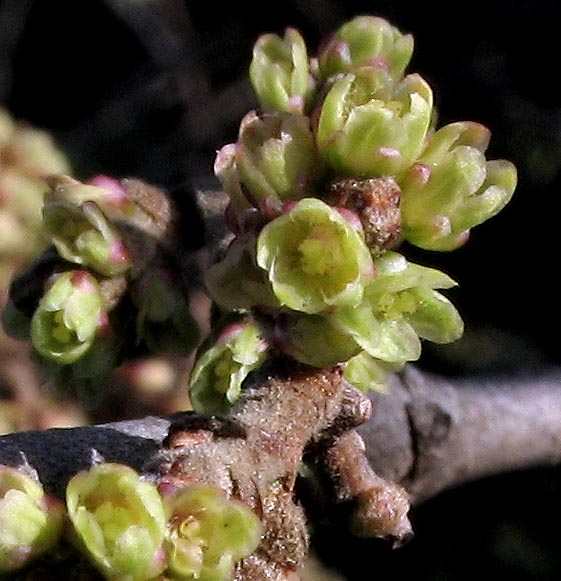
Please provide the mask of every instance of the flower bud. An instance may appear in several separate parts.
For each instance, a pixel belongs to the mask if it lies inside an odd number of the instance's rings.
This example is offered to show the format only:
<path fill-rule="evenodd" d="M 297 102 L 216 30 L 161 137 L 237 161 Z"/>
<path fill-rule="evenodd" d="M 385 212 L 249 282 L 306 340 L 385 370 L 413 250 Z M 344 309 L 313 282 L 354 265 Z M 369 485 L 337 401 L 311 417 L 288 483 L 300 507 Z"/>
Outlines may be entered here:
<path fill-rule="evenodd" d="M 288 348 L 286 352 L 293 358 L 302 363 L 320 368 L 330 367 L 345 361 L 358 354 L 360 347 L 350 334 L 344 332 L 333 323 L 330 318 L 319 315 L 298 315 L 287 324 L 285 330 Z"/>
<path fill-rule="evenodd" d="M 262 337 L 260 330 L 254 323 L 241 321 L 227 326 L 212 347 L 201 351 L 197 358 L 191 374 L 190 385 L 190 395 L 194 409 L 201 412 L 210 413 L 220 413 L 226 411 L 239 398 L 243 382 L 249 373 L 261 365 L 266 358 L 268 346 Z"/>
<path fill-rule="evenodd" d="M 356 388 L 362 391 L 369 391 L 373 390 L 385 393 L 388 389 L 387 382 L 390 374 L 398 371 L 404 365 L 400 363 L 390 363 L 375 358 L 365 351 L 361 352 L 348 360 L 344 366 L 343 377 Z"/>
<path fill-rule="evenodd" d="M 102 312 L 103 302 L 101 292 L 96 279 L 86 271 L 71 271 L 55 276 L 50 286 L 40 301 L 31 319 L 31 335 L 33 346 L 43 357 L 63 365 L 72 363 L 82 356 L 91 347 Z"/>
<path fill-rule="evenodd" d="M 167 519 L 161 496 L 154 485 L 145 481 L 130 467 L 113 463 L 104 463 L 78 473 L 69 481 L 66 491 L 66 501 L 68 513 L 75 535 L 74 541 L 106 579 L 125 579 L 133 581 L 142 581 L 154 578 L 164 570 L 163 545 Z"/>
<path fill-rule="evenodd" d="M 37 557 L 54 548 L 61 537 L 64 519 L 64 505 L 53 498 L 46 496 L 42 487 L 37 481 L 17 469 L 0 465 L 0 573 L 6 573 L 20 569 Z"/>
<path fill-rule="evenodd" d="M 318 57 L 319 67 L 322 77 L 326 79 L 338 74 L 352 72 L 362 67 L 379 67 L 387 70 L 392 78 L 396 80 L 402 76 L 412 56 L 414 45 L 413 36 L 409 34 L 405 35 L 382 18 L 368 15 L 362 15 L 356 17 L 343 25 L 332 35 L 326 41 L 320 49 Z"/>
<path fill-rule="evenodd" d="M 224 257 L 209 268 L 205 275 L 205 281 L 206 287 L 214 301 L 223 308 L 229 310 L 248 309 L 255 306 L 279 307 L 280 304 L 273 292 L 265 272 L 257 266 L 255 254 L 256 250 L 256 238 L 252 236 L 235 239 L 226 252 Z"/>
<path fill-rule="evenodd" d="M 315 82 L 310 71 L 306 45 L 300 33 L 292 28 L 286 28 L 284 39 L 274 34 L 265 34 L 260 36 L 254 46 L 252 60 L 249 73 L 251 82 L 260 104 L 263 109 L 270 109 L 282 112 L 303 114 L 314 94 Z"/>
<path fill-rule="evenodd" d="M 45 205 L 63 201 L 79 207 L 86 202 L 94 202 L 109 221 L 119 221 L 124 222 L 149 235 L 159 239 L 165 234 L 169 219 L 169 203 L 164 193 L 137 180 L 118 180 L 102 175 L 93 177 L 85 183 L 76 180 L 66 175 L 57 175 L 49 178 L 50 189 L 45 196 Z"/>
<path fill-rule="evenodd" d="M 469 230 L 497 214 L 510 200 L 517 184 L 516 168 L 512 163 L 502 160 L 486 161 L 485 154 L 490 135 L 488 130 L 479 124 L 470 122 L 459 122 L 444 126 L 431 137 L 426 148 L 416 164 L 402 177 L 402 203 L 401 207 L 404 238 L 413 244 L 425 249 L 447 251 L 464 244 L 469 235 Z M 417 167 L 422 167 L 427 177 L 422 180 L 418 179 Z"/>
<path fill-rule="evenodd" d="M 417 74 L 410 74 L 394 87 L 390 83 L 388 75 L 379 69 L 360 69 L 354 73 L 345 75 L 335 81 L 323 101 L 319 115 L 317 134 L 317 143 L 320 154 L 336 173 L 361 179 L 385 176 L 398 176 L 413 163 L 421 152 L 431 121 L 433 102 L 432 91 L 428 84 Z"/>
<path fill-rule="evenodd" d="M 258 115 L 254 111 L 247 114 L 241 122 L 237 144 L 227 144 L 219 151 L 215 164 L 215 173 L 232 199 L 235 210 L 239 211 L 251 206 L 264 210 L 274 206 L 279 212 L 283 202 L 297 200 L 313 193 L 315 185 L 321 176 L 321 163 L 316 152 L 314 141 L 308 118 L 302 115 L 293 115 L 278 113 L 269 113 Z"/>
<path fill-rule="evenodd" d="M 79 207 L 65 201 L 55 201 L 46 204 L 43 209 L 44 225 L 47 234 L 61 256 L 68 261 L 89 267 L 100 274 L 110 277 L 117 276 L 125 273 L 132 266 L 132 257 L 124 242 L 115 228 L 107 219 L 95 202 L 84 202 Z"/>
<path fill-rule="evenodd" d="M 267 271 L 274 293 L 281 304 L 291 309 L 310 314 L 315 314 L 336 306 L 355 305 L 360 301 L 365 283 L 369 280 L 373 271 L 372 257 L 362 235 L 335 209 L 318 199 L 308 198 L 297 203 L 285 214 L 268 223 L 261 232 L 257 241 L 257 264 Z"/>
<path fill-rule="evenodd" d="M 180 489 L 173 494 L 164 498 L 169 522 L 165 545 L 168 558 L 168 570 L 174 579 L 191 580 L 227 581 L 233 578 L 235 563 L 254 552 L 260 543 L 263 527 L 257 515 L 245 504 L 235 499 L 228 498 L 222 490 L 201 485 L 192 485 Z"/>

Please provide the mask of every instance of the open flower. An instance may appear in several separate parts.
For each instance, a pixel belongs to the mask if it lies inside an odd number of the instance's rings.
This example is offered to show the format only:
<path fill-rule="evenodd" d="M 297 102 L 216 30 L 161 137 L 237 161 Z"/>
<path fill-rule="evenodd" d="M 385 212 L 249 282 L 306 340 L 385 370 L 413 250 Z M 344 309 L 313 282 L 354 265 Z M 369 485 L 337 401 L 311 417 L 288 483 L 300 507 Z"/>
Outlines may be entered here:
<path fill-rule="evenodd" d="M 253 56 L 249 72 L 252 85 L 262 108 L 291 113 L 304 113 L 314 93 L 315 82 L 310 71 L 306 45 L 300 33 L 292 28 L 287 28 L 283 38 L 275 34 L 264 34 L 259 37 L 253 48 Z"/>
<path fill-rule="evenodd" d="M 34 559 L 55 547 L 61 536 L 64 520 L 64 505 L 55 499 L 46 496 L 41 485 L 28 475 L 12 467 L 0 466 L 0 573 L 6 573 L 20 569 Z"/>
<path fill-rule="evenodd" d="M 227 144 L 218 152 L 214 167 L 215 173 L 231 197 L 234 208 L 237 212 L 251 206 L 264 210 L 273 208 L 279 211 L 283 202 L 300 199 L 308 195 L 313 195 L 315 184 L 321 175 L 321 162 L 317 154 L 309 121 L 306 116 L 270 112 L 259 115 L 253 110 L 245 116 L 240 125 L 238 140 L 235 144 Z"/>
<path fill-rule="evenodd" d="M 165 533 L 166 515 L 161 496 L 154 485 L 145 481 L 130 467 L 113 463 L 103 463 L 78 473 L 69 481 L 66 491 L 67 510 L 76 536 L 75 541 L 101 573 L 108 579 L 126 579 L 132 581 L 142 581 L 154 578 L 164 570 L 165 564 L 162 547 Z"/>
<path fill-rule="evenodd" d="M 89 349 L 94 339 L 102 312 L 103 301 L 99 285 L 94 277 L 86 271 L 81 270 L 56 274 L 47 291 L 41 299 L 31 321 L 31 335 L 33 346 L 43 357 L 61 364 L 73 363 Z"/>
<path fill-rule="evenodd" d="M 317 143 L 320 154 L 333 170 L 343 175 L 358 178 L 380 177 L 386 175 L 398 176 L 415 161 L 422 150 L 431 120 L 433 102 L 432 91 L 427 83 L 418 74 L 409 74 L 394 87 L 387 72 L 379 69 L 365 68 L 338 78 L 330 88 L 321 106 L 317 131 Z"/>
<path fill-rule="evenodd" d="M 486 161 L 485 153 L 490 137 L 488 129 L 478 123 L 468 122 L 457 122 L 444 126 L 431 136 L 427 146 L 418 160 L 403 177 L 401 212 L 404 238 L 422 248 L 433 250 L 452 250 L 466 242 L 470 229 L 497 214 L 509 202 L 516 187 L 517 175 L 515 166 L 510 162 L 503 160 Z"/>
<path fill-rule="evenodd" d="M 274 292 L 281 304 L 291 309 L 310 314 L 315 314 L 335 306 L 354 305 L 360 301 L 364 286 L 373 273 L 372 257 L 362 234 L 335 209 L 318 199 L 307 198 L 295 204 L 288 212 L 268 223 L 261 232 L 257 241 L 257 264 L 266 270 Z"/>
<path fill-rule="evenodd" d="M 385 362 L 399 364 L 418 359 L 421 352 L 421 338 L 438 343 L 448 343 L 456 340 L 463 334 L 463 321 L 450 301 L 435 289 L 444 289 L 457 285 L 452 279 L 440 271 L 408 262 L 404 257 L 389 250 L 376 260 L 377 277 L 365 288 L 363 301 L 354 308 L 341 309 L 331 315 L 333 323 L 350 335 L 371 356 Z"/>
<path fill-rule="evenodd" d="M 225 411 L 239 398 L 243 381 L 251 371 L 263 363 L 267 354 L 268 346 L 261 335 L 260 329 L 253 323 L 245 321 L 228 324 L 222 331 L 213 346 L 201 352 L 194 366 L 190 381 L 190 395 L 194 409 L 203 412 L 216 413 Z"/>
<path fill-rule="evenodd" d="M 412 56 L 414 45 L 413 35 L 407 34 L 402 34 L 398 29 L 382 18 L 369 15 L 360 15 L 341 26 L 322 46 L 318 55 L 319 67 L 322 77 L 326 79 L 337 74 L 351 72 L 362 67 L 375 67 L 387 69 L 394 80 L 402 76 Z"/>
<path fill-rule="evenodd" d="M 165 543 L 168 562 L 168 570 L 175 579 L 187 581 L 229 581 L 233 576 L 235 563 L 254 552 L 260 542 L 263 527 L 257 515 L 245 504 L 235 499 L 228 498 L 222 490 L 201 485 L 192 485 L 180 489 L 173 494 L 164 498 L 169 523 Z"/>
<path fill-rule="evenodd" d="M 127 271 L 132 264 L 132 256 L 116 229 L 110 222 L 95 202 L 85 202 L 78 206 L 64 200 L 60 200 L 46 204 L 43 210 L 44 229 L 62 257 L 69 261 L 86 266 L 105 276 L 117 276 Z"/>

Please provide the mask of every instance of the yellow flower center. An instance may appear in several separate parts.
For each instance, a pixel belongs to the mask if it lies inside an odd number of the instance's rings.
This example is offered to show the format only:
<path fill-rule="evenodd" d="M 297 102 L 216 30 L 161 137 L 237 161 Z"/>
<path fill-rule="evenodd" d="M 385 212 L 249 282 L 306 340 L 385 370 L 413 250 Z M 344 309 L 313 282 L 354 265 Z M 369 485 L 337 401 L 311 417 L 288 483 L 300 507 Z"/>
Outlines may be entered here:
<path fill-rule="evenodd" d="M 324 229 L 317 227 L 312 230 L 307 238 L 299 244 L 298 249 L 299 259 L 299 265 L 303 272 L 311 276 L 324 275 L 339 268 L 343 261 L 341 249 L 332 236 L 327 235 Z"/>

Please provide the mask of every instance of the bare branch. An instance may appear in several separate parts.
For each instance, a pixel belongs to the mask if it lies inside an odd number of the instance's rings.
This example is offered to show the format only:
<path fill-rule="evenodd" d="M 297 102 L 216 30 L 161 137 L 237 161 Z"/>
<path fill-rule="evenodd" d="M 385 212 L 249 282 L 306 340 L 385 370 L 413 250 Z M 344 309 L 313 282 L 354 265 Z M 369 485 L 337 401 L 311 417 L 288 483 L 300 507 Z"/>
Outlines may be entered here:
<path fill-rule="evenodd" d="M 419 503 L 448 488 L 483 477 L 519 469 L 558 464 L 561 459 L 561 371 L 557 369 L 544 370 L 540 375 L 533 373 L 515 376 L 479 377 L 449 380 L 408 367 L 403 374 L 394 377 L 388 394 L 373 394 L 374 413 L 369 421 L 357 429 L 366 442 L 368 458 L 375 471 L 385 478 L 403 485 L 411 494 L 413 502 Z"/>
<path fill-rule="evenodd" d="M 402 485 L 411 495 L 413 501 L 419 503 L 447 488 L 485 476 L 520 469 L 558 464 L 561 459 L 561 371 L 557 369 L 546 370 L 539 375 L 487 378 L 448 379 L 409 367 L 392 378 L 389 393 L 372 393 L 373 411 L 371 418 L 355 429 L 365 441 L 367 456 L 374 471 L 384 479 Z M 16 433 L 0 437 L 0 463 L 14 465 L 28 463 L 38 471 L 46 487 L 60 495 L 69 477 L 78 470 L 91 464 L 93 449 L 107 460 L 123 462 L 140 469 L 154 459 L 161 450 L 174 417 L 168 418 L 147 418 L 87 427 Z M 261 421 L 268 425 L 274 415 L 264 409 Z"/>

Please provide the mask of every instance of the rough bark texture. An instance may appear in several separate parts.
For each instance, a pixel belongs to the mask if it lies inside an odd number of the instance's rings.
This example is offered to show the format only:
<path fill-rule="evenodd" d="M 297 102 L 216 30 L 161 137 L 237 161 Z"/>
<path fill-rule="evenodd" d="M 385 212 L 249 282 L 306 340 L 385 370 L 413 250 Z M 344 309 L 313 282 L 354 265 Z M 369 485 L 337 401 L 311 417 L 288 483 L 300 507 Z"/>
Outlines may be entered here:
<path fill-rule="evenodd" d="M 316 475 L 310 481 L 320 492 L 321 501 L 336 508 L 335 514 L 344 514 L 354 535 L 392 539 L 398 544 L 407 540 L 412 533 L 407 516 L 409 502 L 419 503 L 449 487 L 487 475 L 517 469 L 558 463 L 561 458 L 561 373 L 556 369 L 537 377 L 452 381 L 409 367 L 393 377 L 389 392 L 371 394 L 369 399 L 343 381 L 337 371 L 284 370 L 280 367 L 251 375 L 242 399 L 227 419 L 184 412 L 165 419 L 153 417 L 89 427 L 17 433 L 0 437 L 0 462 L 36 472 L 47 491 L 62 498 L 67 480 L 76 472 L 102 460 L 126 463 L 160 484 L 181 485 L 199 481 L 216 486 L 245 501 L 259 513 L 267 530 L 257 551 L 238 566 L 237 580 L 295 580 L 308 551 L 308 508 L 298 486 L 302 458 Z"/>

